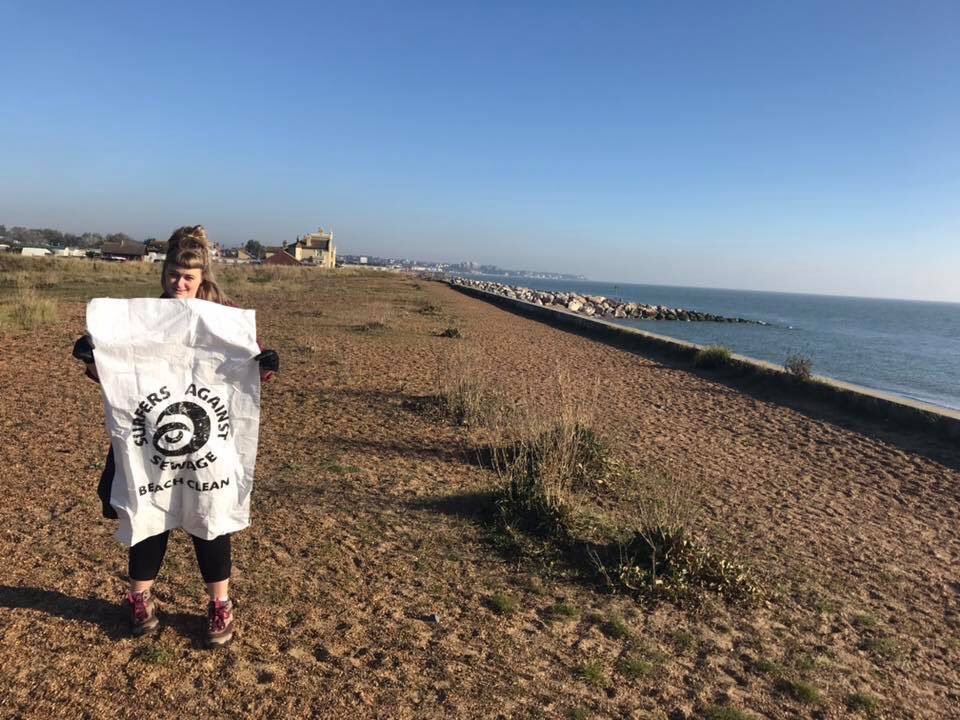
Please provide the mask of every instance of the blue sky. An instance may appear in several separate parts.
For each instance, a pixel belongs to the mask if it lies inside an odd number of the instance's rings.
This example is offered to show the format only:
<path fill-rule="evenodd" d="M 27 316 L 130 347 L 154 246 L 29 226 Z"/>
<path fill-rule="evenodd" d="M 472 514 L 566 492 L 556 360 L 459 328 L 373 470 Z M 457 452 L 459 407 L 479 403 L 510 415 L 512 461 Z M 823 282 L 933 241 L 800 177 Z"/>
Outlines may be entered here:
<path fill-rule="evenodd" d="M 507 267 L 580 272 L 593 279 L 960 301 L 960 4 L 953 2 L 565 2 L 195 3 L 51 3 L 35 0 L 0 4 L 4 60 L 0 65 L 0 223 L 164 237 L 177 225 L 200 222 L 229 246 L 253 237 L 271 245 L 322 225 L 334 228 L 340 251 L 491 263 Z"/>

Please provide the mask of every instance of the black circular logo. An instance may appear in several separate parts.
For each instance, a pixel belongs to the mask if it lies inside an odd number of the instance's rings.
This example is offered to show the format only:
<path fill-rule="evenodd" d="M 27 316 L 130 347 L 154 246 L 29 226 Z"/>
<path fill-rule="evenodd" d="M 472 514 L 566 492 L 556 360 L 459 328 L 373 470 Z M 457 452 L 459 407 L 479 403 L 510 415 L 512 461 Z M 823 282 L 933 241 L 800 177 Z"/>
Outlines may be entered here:
<path fill-rule="evenodd" d="M 157 427 L 153 437 L 153 447 L 165 457 L 187 455 L 196 452 L 206 444 L 209 439 L 211 431 L 211 423 L 208 414 L 201 406 L 191 402 L 181 401 L 170 405 L 161 412 L 156 421 Z"/>

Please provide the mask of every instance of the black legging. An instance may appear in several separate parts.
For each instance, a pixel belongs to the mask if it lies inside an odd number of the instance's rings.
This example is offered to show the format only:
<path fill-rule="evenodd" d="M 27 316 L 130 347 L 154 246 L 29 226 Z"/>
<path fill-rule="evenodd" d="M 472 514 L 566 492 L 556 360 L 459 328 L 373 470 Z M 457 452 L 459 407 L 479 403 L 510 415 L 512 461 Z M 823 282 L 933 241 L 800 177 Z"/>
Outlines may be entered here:
<path fill-rule="evenodd" d="M 229 534 L 225 534 L 208 541 L 191 535 L 200 571 L 206 583 L 214 583 L 229 579 L 231 572 L 231 547 Z M 166 551 L 170 531 L 165 532 L 145 539 L 129 548 L 129 559 L 128 570 L 130 579 L 143 581 L 154 580 L 158 574 Z"/>

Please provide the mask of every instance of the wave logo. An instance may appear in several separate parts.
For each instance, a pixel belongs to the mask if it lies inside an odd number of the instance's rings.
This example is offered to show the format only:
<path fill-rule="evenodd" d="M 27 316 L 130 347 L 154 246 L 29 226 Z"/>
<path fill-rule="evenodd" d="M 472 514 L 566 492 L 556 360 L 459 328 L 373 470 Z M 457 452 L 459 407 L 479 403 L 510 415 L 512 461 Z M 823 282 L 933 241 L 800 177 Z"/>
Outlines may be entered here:
<path fill-rule="evenodd" d="M 156 418 L 156 429 L 152 443 L 154 448 L 164 456 L 173 457 L 195 453 L 207 443 L 211 434 L 211 422 L 206 410 L 195 402 L 181 401 L 169 405 Z"/>

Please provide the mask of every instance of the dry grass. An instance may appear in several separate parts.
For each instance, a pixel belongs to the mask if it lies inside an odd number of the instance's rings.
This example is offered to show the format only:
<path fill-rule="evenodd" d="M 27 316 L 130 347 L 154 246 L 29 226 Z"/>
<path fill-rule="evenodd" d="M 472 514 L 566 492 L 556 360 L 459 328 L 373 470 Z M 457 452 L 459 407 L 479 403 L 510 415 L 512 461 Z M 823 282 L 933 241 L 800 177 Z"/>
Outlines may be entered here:
<path fill-rule="evenodd" d="M 44 297 L 32 287 L 22 285 L 18 285 L 16 292 L 8 301 L 0 305 L 0 318 L 5 318 L 1 326 L 8 326 L 21 329 L 33 329 L 54 322 L 58 319 L 57 305 L 56 301 L 48 297 Z"/>
<path fill-rule="evenodd" d="M 435 400 L 442 413 L 456 425 L 468 427 L 493 428 L 500 427 L 510 412 L 502 396 L 497 392 L 495 383 L 482 368 L 480 358 L 473 352 L 459 348 L 445 355 L 438 356 L 436 360 Z"/>
<path fill-rule="evenodd" d="M 697 367 L 705 369 L 716 369 L 728 365 L 731 360 L 731 353 L 729 349 L 723 346 L 709 346 L 698 350 L 694 358 L 694 362 Z"/>

